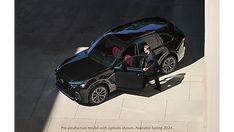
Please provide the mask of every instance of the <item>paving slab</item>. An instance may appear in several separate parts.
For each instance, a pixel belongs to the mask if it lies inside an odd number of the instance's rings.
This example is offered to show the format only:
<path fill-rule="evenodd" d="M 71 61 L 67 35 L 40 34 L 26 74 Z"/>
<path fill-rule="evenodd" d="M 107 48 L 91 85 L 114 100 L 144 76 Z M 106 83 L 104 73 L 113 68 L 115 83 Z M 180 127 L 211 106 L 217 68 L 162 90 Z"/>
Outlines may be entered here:
<path fill-rule="evenodd" d="M 53 69 L 57 56 L 51 55 L 47 55 L 37 50 L 28 50 L 24 52 L 21 52 L 17 58 L 16 56 L 16 77 L 26 77 L 35 78 L 33 77 L 40 78 L 44 78 L 48 77 L 48 73 L 50 73 Z"/>
<path fill-rule="evenodd" d="M 175 71 L 169 74 L 163 75 L 159 78 L 161 82 L 162 80 L 164 82 L 172 79 L 176 81 L 190 81 L 191 79 L 190 80 L 191 74 L 190 76 L 189 72 L 184 72 L 184 69 L 180 69 L 180 70 Z"/>
<path fill-rule="evenodd" d="M 67 130 L 66 129 L 62 129 L 63 126 L 69 126 L 71 119 L 69 118 L 52 118 L 50 122 L 49 121 L 49 126 L 47 130 L 43 131 L 46 132 L 67 132 Z"/>
<path fill-rule="evenodd" d="M 188 100 L 189 98 L 189 92 L 190 86 L 190 82 L 184 81 L 179 84 L 175 86 L 173 86 L 173 82 L 165 82 L 167 83 L 162 82 L 162 83 L 160 82 L 162 87 L 164 91 L 158 94 L 151 97 L 152 99 L 165 100 L 169 100 L 167 101 L 173 100 L 171 101 L 176 100 L 183 100 L 181 101 Z"/>
<path fill-rule="evenodd" d="M 52 109 L 55 109 L 54 105 L 56 101 L 58 94 L 59 94 L 57 89 L 56 88 L 53 94 L 49 94 L 47 97 L 43 96 L 43 97 L 41 96 L 38 100 L 38 102 L 32 114 L 32 117 L 38 118 L 39 117 L 50 117 L 48 116 L 52 115 Z M 62 108 L 58 108 L 56 109 L 60 109 Z"/>
<path fill-rule="evenodd" d="M 71 100 L 63 94 L 59 92 L 54 103 L 50 113 L 49 118 L 74 118 L 77 110 L 79 106 L 77 103 Z M 42 104 L 42 105 L 46 103 L 47 100 L 43 100 L 43 98 L 40 103 Z"/>
<path fill-rule="evenodd" d="M 175 72 L 175 73 L 178 72 L 183 72 L 189 75 L 197 75 L 204 76 L 205 71 L 203 70 L 205 69 L 204 64 L 204 58 L 202 58 L 200 59 L 186 67 L 182 68 Z"/>
<path fill-rule="evenodd" d="M 41 95 L 37 93 L 41 93 L 46 81 L 46 79 L 42 78 L 21 78 L 19 79 L 21 84 L 18 85 L 18 83 L 15 84 L 15 95 L 18 96 L 33 96 L 38 97 Z"/>
<path fill-rule="evenodd" d="M 124 99 L 121 112 L 120 119 L 131 120 L 164 120 L 165 111 L 166 107 L 166 101 L 158 100 L 152 100 L 148 98 L 136 96 L 134 95 L 129 95 L 124 98 Z"/>
<path fill-rule="evenodd" d="M 32 115 L 34 117 L 46 117 L 50 118 L 55 117 L 60 117 L 69 118 L 67 117 L 73 118 L 75 115 L 76 111 L 79 106 L 79 104 L 71 100 L 66 96 L 60 92 L 59 91 L 56 87 L 52 87 L 54 88 L 49 88 L 43 92 Z"/>
<path fill-rule="evenodd" d="M 49 118 L 44 118 L 46 117 L 40 118 L 42 117 L 37 118 L 39 117 L 35 118 L 34 117 L 29 119 L 26 121 L 26 123 L 25 127 L 24 132 L 44 132 L 48 129 L 49 125 L 49 123 L 44 124 L 46 123 L 44 122 L 50 122 L 51 119 Z"/>
<path fill-rule="evenodd" d="M 168 101 L 167 105 L 166 114 L 165 120 L 168 121 L 198 121 L 202 122 L 203 120 L 203 101 L 178 101 L 174 100 L 176 101 Z"/>
<path fill-rule="evenodd" d="M 188 132 L 207 132 L 207 129 L 205 128 L 203 123 L 201 122 L 188 122 Z"/>
<path fill-rule="evenodd" d="M 58 93 L 59 90 L 57 89 L 56 84 L 56 79 L 55 74 L 56 73 L 52 72 L 50 73 L 49 73 L 48 77 L 44 85 L 44 87 L 40 95 L 41 98 L 45 99 L 49 99 L 49 100 L 53 97 L 55 97 Z"/>
<path fill-rule="evenodd" d="M 19 94 L 23 92 L 25 88 L 25 84 L 28 82 L 28 78 L 15 78 L 15 95 L 21 95 Z"/>
<path fill-rule="evenodd" d="M 28 96 L 15 96 L 15 117 L 20 118 L 30 118 L 36 106 L 36 103 L 38 99 L 38 97 Z"/>
<path fill-rule="evenodd" d="M 79 105 L 79 107 L 76 113 L 75 117 L 78 118 L 98 119 L 119 119 L 119 116 L 121 111 L 123 100 L 123 96 L 121 95 L 119 96 L 118 96 L 113 99 L 109 100 L 106 102 L 96 106 L 89 106 Z"/>
<path fill-rule="evenodd" d="M 204 75 L 198 75 L 194 74 L 196 75 L 191 75 L 191 81 L 194 82 L 204 82 L 205 80 L 204 81 L 205 77 Z"/>
<path fill-rule="evenodd" d="M 25 128 L 27 124 L 28 120 L 28 118 L 21 118 L 15 117 L 15 132 L 25 132 Z"/>
<path fill-rule="evenodd" d="M 205 92 L 205 86 L 204 82 L 193 82 L 191 81 L 190 93 L 190 97 L 189 100 L 193 100 L 204 101 L 205 95 L 204 96 Z"/>

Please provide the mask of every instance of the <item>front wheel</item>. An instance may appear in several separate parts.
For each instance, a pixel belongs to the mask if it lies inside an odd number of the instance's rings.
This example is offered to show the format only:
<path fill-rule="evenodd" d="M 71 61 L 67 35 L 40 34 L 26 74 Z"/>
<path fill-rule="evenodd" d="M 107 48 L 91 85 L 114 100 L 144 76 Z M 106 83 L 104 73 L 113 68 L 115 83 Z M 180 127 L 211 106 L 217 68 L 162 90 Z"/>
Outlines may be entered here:
<path fill-rule="evenodd" d="M 103 102 L 104 102 L 108 95 L 108 90 L 106 86 L 104 85 L 98 85 L 96 86 L 90 91 L 89 102 L 91 105 L 97 105 Z"/>
<path fill-rule="evenodd" d="M 165 58 L 164 59 L 161 64 L 161 72 L 164 74 L 168 74 L 174 71 L 176 67 L 177 63 L 177 58 L 175 56 L 171 55 L 170 55 Z"/>

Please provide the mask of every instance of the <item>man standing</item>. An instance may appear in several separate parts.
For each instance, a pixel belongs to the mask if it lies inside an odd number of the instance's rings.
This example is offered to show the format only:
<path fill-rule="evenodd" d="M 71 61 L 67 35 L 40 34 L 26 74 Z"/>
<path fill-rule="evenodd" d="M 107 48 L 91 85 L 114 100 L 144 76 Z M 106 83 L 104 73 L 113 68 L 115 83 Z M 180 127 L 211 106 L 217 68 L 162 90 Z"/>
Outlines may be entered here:
<path fill-rule="evenodd" d="M 162 91 L 161 88 L 161 86 L 159 80 L 157 71 L 159 66 L 156 60 L 156 56 L 155 56 L 154 52 L 150 51 L 151 49 L 149 45 L 147 44 L 148 45 L 144 45 L 144 51 L 146 54 L 146 56 L 144 60 L 144 66 L 143 71 L 145 71 L 144 75 L 145 77 L 144 82 L 145 86 L 150 80 L 154 79 L 155 80 L 155 84 L 157 86 L 153 89 L 157 89 L 161 91 Z"/>

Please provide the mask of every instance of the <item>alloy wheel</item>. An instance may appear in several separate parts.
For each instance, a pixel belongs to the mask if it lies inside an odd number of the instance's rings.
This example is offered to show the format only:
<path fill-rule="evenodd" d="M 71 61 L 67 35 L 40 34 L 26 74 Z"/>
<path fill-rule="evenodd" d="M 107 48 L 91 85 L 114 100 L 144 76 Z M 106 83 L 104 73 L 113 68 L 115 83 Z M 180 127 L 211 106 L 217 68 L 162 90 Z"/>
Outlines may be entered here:
<path fill-rule="evenodd" d="M 164 60 L 164 61 L 162 65 L 162 72 L 166 74 L 167 74 L 173 71 L 174 70 L 177 63 L 176 58 L 172 56 L 168 57 Z"/>
<path fill-rule="evenodd" d="M 93 103 L 98 104 L 104 101 L 107 95 L 107 89 L 104 87 L 98 87 L 92 92 L 91 97 L 91 99 Z"/>

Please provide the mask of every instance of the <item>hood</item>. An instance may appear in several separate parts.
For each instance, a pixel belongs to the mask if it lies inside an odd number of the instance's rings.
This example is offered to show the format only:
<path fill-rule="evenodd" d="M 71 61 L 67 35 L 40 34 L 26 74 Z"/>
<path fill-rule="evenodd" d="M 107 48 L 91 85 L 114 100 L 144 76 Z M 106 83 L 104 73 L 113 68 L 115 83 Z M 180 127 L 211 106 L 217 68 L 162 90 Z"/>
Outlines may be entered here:
<path fill-rule="evenodd" d="M 90 78 L 96 74 L 101 72 L 108 68 L 108 67 L 97 62 L 91 59 L 86 52 L 86 50 L 81 52 L 80 52 L 73 56 L 67 59 L 60 65 L 59 66 L 57 70 L 60 74 L 60 75 L 65 76 L 70 80 L 78 80 L 76 81 L 86 80 Z"/>

